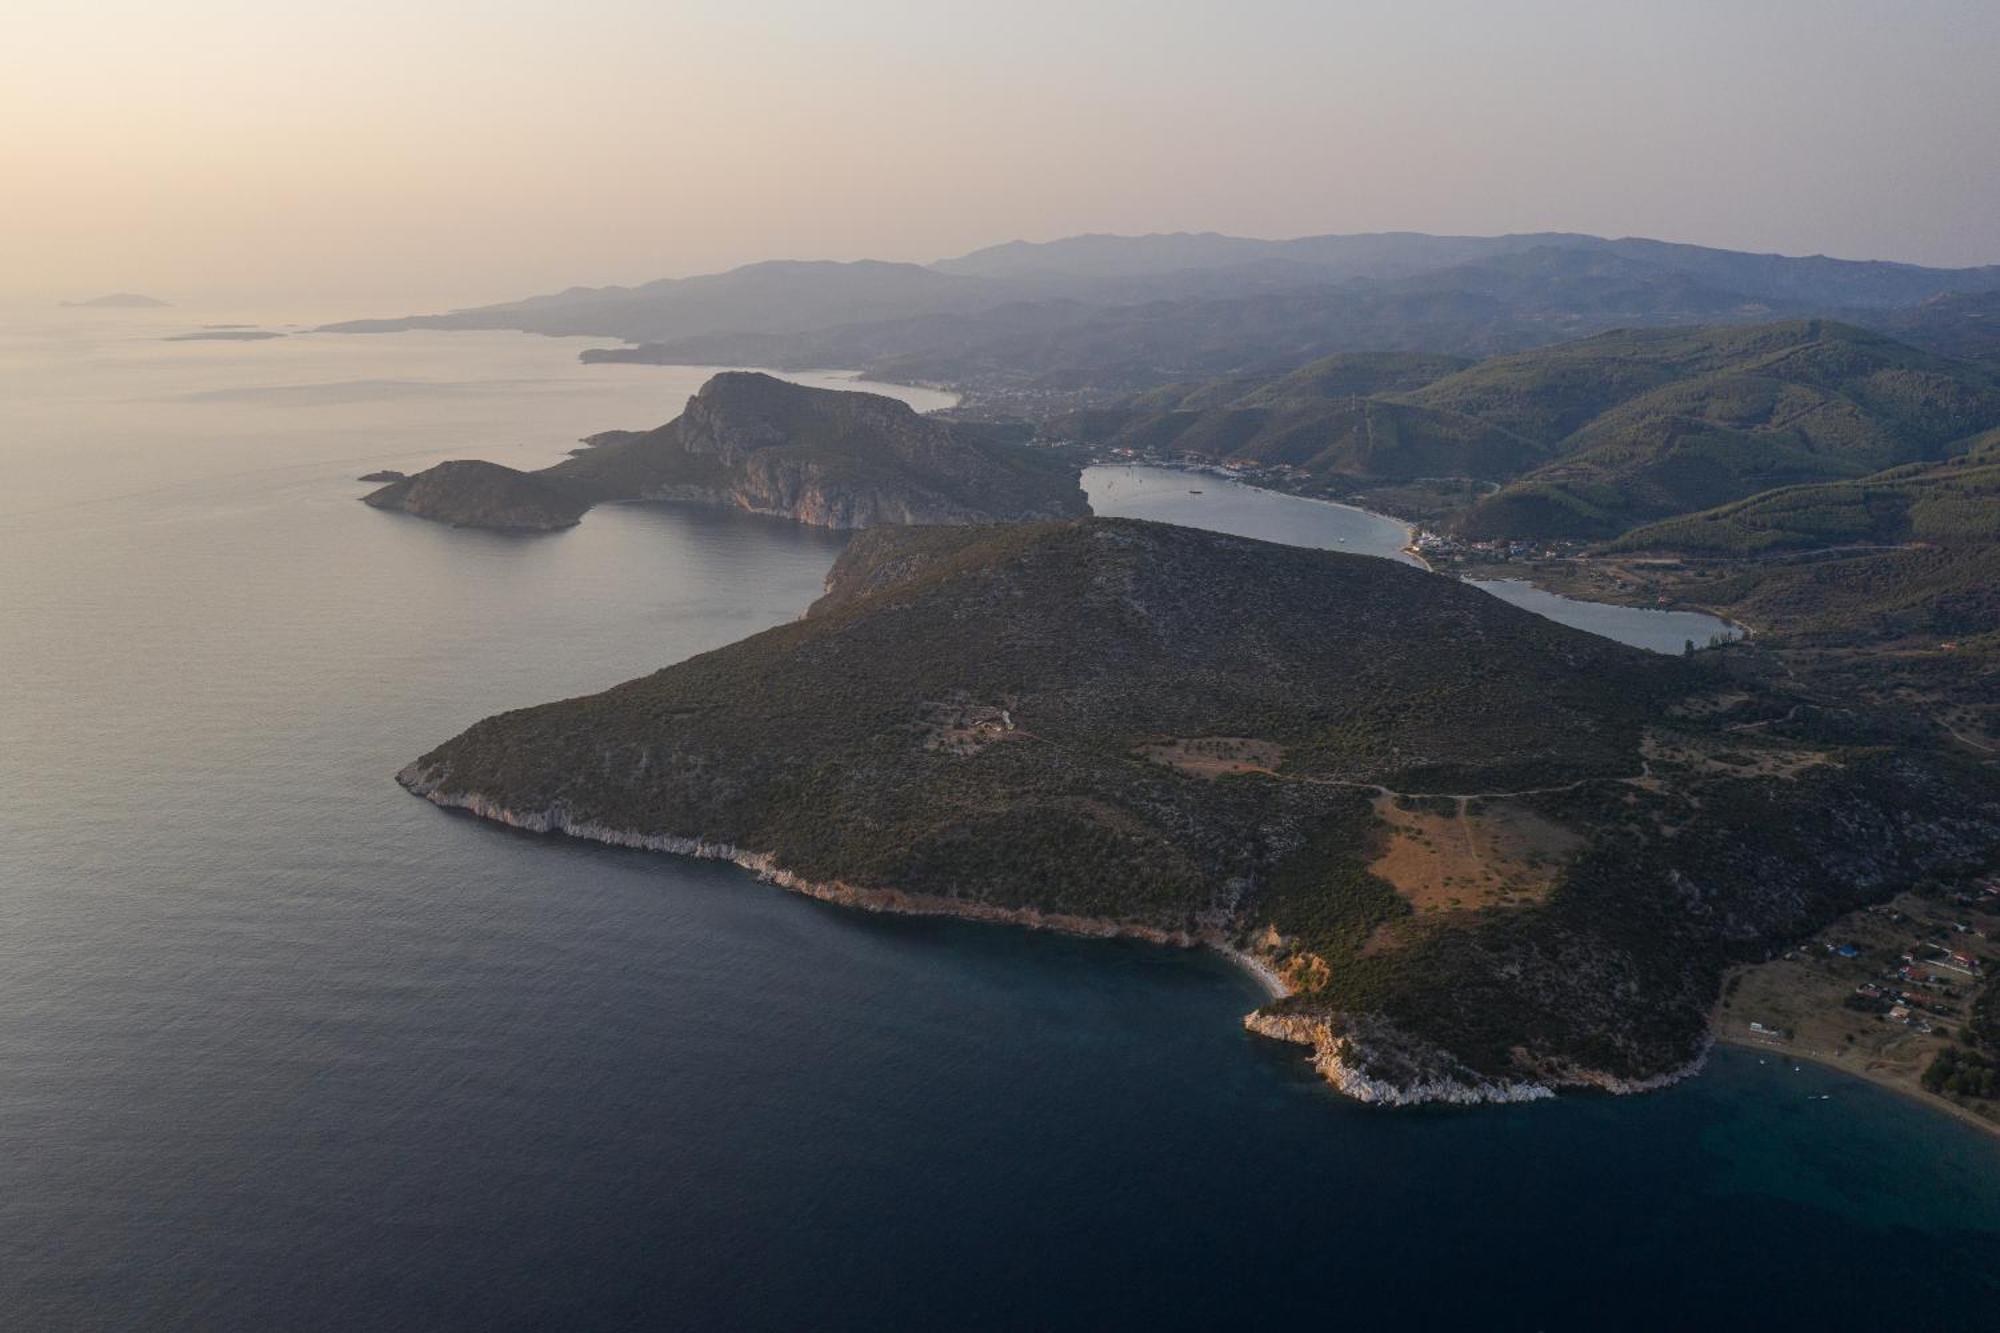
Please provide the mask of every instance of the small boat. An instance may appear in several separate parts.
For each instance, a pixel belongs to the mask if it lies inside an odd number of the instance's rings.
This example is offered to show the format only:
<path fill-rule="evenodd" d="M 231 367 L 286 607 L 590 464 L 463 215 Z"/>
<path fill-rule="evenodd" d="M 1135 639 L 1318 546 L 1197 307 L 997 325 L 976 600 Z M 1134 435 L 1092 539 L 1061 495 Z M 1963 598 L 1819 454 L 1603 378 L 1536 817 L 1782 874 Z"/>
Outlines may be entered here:
<path fill-rule="evenodd" d="M 1198 489 L 1190 489 L 1188 493 L 1192 495 L 1199 495 L 1203 494 L 1203 491 Z"/>

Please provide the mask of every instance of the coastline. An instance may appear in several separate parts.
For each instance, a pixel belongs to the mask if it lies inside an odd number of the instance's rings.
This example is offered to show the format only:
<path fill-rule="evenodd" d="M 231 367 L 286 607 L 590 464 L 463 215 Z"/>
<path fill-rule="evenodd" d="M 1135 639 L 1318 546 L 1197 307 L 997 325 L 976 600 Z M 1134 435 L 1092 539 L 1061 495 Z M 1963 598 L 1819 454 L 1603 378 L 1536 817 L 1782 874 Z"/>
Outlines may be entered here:
<path fill-rule="evenodd" d="M 779 888 L 833 904 L 881 914 L 943 917 L 1102 939 L 1129 939 L 1183 949 L 1208 948 L 1238 966 L 1274 1002 L 1296 993 L 1268 961 L 1231 943 L 1220 930 L 1186 931 L 1029 908 L 1010 908 L 931 895 L 808 879 L 778 864 L 771 854 L 695 837 L 645 834 L 573 818 L 560 809 L 531 812 L 518 811 L 477 793 L 445 794 L 414 763 L 395 774 L 399 785 L 434 805 L 463 812 L 526 832 L 573 837 L 614 846 L 730 863 Z M 1625 1080 L 1592 1071 L 1556 1070 L 1539 1080 L 1491 1078 L 1462 1067 L 1444 1051 L 1435 1052 L 1456 1067 L 1436 1071 L 1406 1086 L 1369 1075 L 1342 1056 L 1351 1036 L 1335 1032 L 1327 1015 L 1266 1013 L 1261 1005 L 1242 1017 L 1246 1031 L 1309 1048 L 1314 1069 L 1336 1090 L 1363 1103 L 1397 1107 L 1430 1104 L 1473 1105 L 1538 1101 L 1556 1097 L 1558 1088 L 1591 1088 L 1617 1095 L 1656 1090 L 1693 1075 L 1701 1069 L 1707 1050 L 1686 1066 L 1644 1079 Z M 1395 1035 L 1376 1019 L 1377 1037 Z"/>
<path fill-rule="evenodd" d="M 1180 949 L 1208 948 L 1235 964 L 1275 1001 L 1293 993 L 1269 964 L 1230 943 L 1219 931 L 1190 932 L 1031 908 L 1013 908 L 891 889 L 862 888 L 839 881 L 813 881 L 777 864 L 772 855 L 694 837 L 640 834 L 588 821 L 576 821 L 559 812 L 518 812 L 476 793 L 447 795 L 431 789 L 412 765 L 397 773 L 397 781 L 410 792 L 441 808 L 458 810 L 523 831 L 572 837 L 619 847 L 728 862 L 769 884 L 821 901 L 878 914 L 940 917 L 1041 930 L 1084 938 L 1129 939 Z"/>
<path fill-rule="evenodd" d="M 1640 611 L 1683 612 L 1705 615 L 1727 627 L 1733 633 L 1732 641 L 1749 641 L 1758 629 L 1712 607 L 1686 602 L 1664 607 L 1636 601 L 1623 601 L 1600 597 L 1582 597 L 1541 579 L 1532 568 L 1517 569 L 1510 565 L 1495 565 L 1492 577 L 1483 579 L 1461 569 L 1441 569 L 1414 546 L 1418 526 L 1403 517 L 1343 501 L 1301 494 L 1262 484 L 1217 465 L 1189 464 L 1171 461 L 1110 459 L 1085 462 L 1084 467 L 1140 466 L 1217 478 L 1257 492 L 1345 510 L 1402 525 L 1407 539 L 1397 552 L 1428 573 L 1449 577 L 1476 587 L 1485 582 L 1515 579 L 1541 592 L 1579 604 L 1622 608 Z"/>
<path fill-rule="evenodd" d="M 1733 1048 L 1771 1054 L 1838 1072 L 1894 1093 L 1906 1101 L 1943 1114 L 2000 1139 L 2000 1121 L 1983 1116 L 1968 1108 L 1876 1069 L 1844 1061 L 1835 1053 L 1801 1050 L 1781 1041 L 1763 1041 L 1744 1034 L 1715 1031 L 1715 1041 Z"/>

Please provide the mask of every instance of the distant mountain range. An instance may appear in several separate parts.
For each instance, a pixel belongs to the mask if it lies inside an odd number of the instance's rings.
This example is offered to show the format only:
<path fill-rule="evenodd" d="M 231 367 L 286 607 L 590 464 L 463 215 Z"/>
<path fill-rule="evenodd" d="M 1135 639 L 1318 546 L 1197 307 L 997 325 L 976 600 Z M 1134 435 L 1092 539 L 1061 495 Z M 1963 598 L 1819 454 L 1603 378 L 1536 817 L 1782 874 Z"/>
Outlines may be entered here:
<path fill-rule="evenodd" d="M 1219 235 L 1083 236 L 1041 244 L 1013 242 L 929 265 L 877 262 L 768 262 L 721 273 L 627 287 L 585 288 L 455 312 L 331 325 L 333 330 L 496 329 L 618 338 L 634 346 L 585 354 L 595 360 L 861 368 L 890 379 L 954 384 L 977 393 L 1013 395 L 1020 407 L 1067 396 L 1072 403 L 1183 379 L 1291 368 L 1318 356 L 1347 351 L 1407 351 L 1482 356 L 1539 346 L 1614 328 L 1760 322 L 1791 316 L 1834 316 L 1888 329 L 1918 345 L 1952 353 L 1989 346 L 1991 302 L 2000 299 L 2000 266 L 1945 270 L 1890 262 L 1753 254 L 1642 239 L 1547 233 L 1486 237 L 1383 233 L 1271 241 Z"/>

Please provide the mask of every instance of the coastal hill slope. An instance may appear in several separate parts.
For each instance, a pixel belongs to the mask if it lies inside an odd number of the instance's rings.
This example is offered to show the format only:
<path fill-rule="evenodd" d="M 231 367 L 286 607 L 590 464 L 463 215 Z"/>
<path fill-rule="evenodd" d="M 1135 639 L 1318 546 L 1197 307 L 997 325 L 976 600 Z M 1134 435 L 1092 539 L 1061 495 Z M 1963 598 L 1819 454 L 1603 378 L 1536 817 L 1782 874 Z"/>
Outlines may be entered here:
<path fill-rule="evenodd" d="M 1858 327 L 1829 320 L 1798 320 L 1754 325 L 1622 330 L 1467 364 L 1416 355 L 1329 358 L 1287 375 L 1237 376 L 1139 394 L 1120 404 L 1058 416 L 1047 433 L 1094 450 L 1122 448 L 1289 469 L 1287 480 L 1336 494 L 1367 493 L 1370 487 L 1422 478 L 1435 493 L 1428 509 L 1405 489 L 1376 499 L 1442 522 L 1471 540 L 1605 539 L 1638 525 L 1712 508 L 1777 487 L 1859 478 L 1898 465 L 1950 457 L 2000 422 L 2000 378 L 1978 366 L 1932 354 Z M 1345 397 L 1312 391 L 1316 377 L 1345 387 Z"/>
<path fill-rule="evenodd" d="M 876 528 L 849 545 L 810 616 L 601 693 L 490 717 L 408 765 L 399 780 L 431 801 L 519 826 L 680 853 L 730 858 L 808 893 L 879 910 L 928 911 L 1230 947 L 1262 962 L 1292 992 L 1251 1018 L 1258 1030 L 1311 1045 L 1326 1076 L 1356 1095 L 1384 1100 L 1518 1098 L 1573 1082 L 1625 1087 L 1680 1070 L 1698 1056 L 1722 968 L 1935 866 L 1976 854 L 2000 829 L 1991 781 L 1939 774 L 1910 759 L 1791 735 L 1797 715 L 1752 687 L 1718 691 L 1698 664 L 1648 655 L 1528 614 L 1457 582 L 1387 562 L 1131 521 L 1093 519 L 987 528 Z M 1761 727 L 1726 739 L 1720 728 L 1748 718 Z"/>
<path fill-rule="evenodd" d="M 1975 366 L 1926 353 L 1870 331 L 1832 321 L 1806 320 L 1745 328 L 1616 333 L 1495 360 L 1434 382 L 1410 396 L 1416 402 L 1473 415 L 1549 445 L 1555 457 L 1471 509 L 1456 526 L 1472 537 L 1604 537 L 1645 521 L 1703 509 L 1782 485 L 1857 477 L 1902 463 L 1940 458 L 2000 422 L 2000 382 Z"/>
<path fill-rule="evenodd" d="M 1675 551 L 1699 554 L 1748 556 L 1774 552 L 1919 543 L 1935 546 L 2000 544 L 2000 429 L 1983 435 L 1953 458 L 1890 468 L 1858 479 L 1775 489 L 1730 504 L 1636 528 L 1606 547 L 1613 551 Z"/>
<path fill-rule="evenodd" d="M 1345 353 L 1318 359 L 1286 375 L 1233 377 L 1154 389 L 1119 405 L 1064 414 L 1045 428 L 1051 437 L 1103 449 L 1129 449 L 1142 454 L 1191 455 L 1206 460 L 1283 466 L 1323 483 L 1455 477 L 1502 481 L 1524 473 L 1549 458 L 1548 447 L 1470 415 L 1404 402 L 1395 397 L 1467 367 L 1465 359 L 1409 353 Z"/>
<path fill-rule="evenodd" d="M 1889 469 L 1857 480 L 1775 489 L 1729 505 L 1637 528 L 1598 549 L 1600 560 L 1618 566 L 1620 557 L 1634 557 L 1665 595 L 1696 601 L 1768 629 L 1775 647 L 1794 646 L 1788 666 L 1795 676 L 1830 676 L 1828 684 L 1875 703 L 1954 720 L 1959 736 L 1988 753 L 2000 716 L 2000 435 L 1997 429 L 1955 457 Z"/>
<path fill-rule="evenodd" d="M 592 437 L 589 449 L 541 472 L 523 473 L 495 465 L 445 464 L 366 496 L 368 503 L 462 524 L 516 526 L 494 503 L 499 490 L 518 500 L 536 496 L 545 513 L 576 516 L 595 503 L 626 500 L 674 500 L 731 506 L 833 528 L 859 528 L 881 523 L 955 524 L 1069 516 L 1088 512 L 1074 467 L 1000 439 L 989 427 L 933 421 L 895 399 L 865 393 L 803 387 L 757 373 L 727 372 L 711 377 L 675 420 L 648 432 L 612 432 Z"/>

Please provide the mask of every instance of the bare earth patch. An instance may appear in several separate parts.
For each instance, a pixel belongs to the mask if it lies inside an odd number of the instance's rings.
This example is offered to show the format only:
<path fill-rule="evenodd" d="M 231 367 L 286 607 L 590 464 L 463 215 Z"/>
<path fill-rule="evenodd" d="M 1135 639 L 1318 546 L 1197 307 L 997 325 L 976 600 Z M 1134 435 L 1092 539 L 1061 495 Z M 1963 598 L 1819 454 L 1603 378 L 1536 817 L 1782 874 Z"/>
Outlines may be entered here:
<path fill-rule="evenodd" d="M 1285 748 L 1273 742 L 1251 738 L 1227 737 L 1169 738 L 1139 743 L 1134 750 L 1140 757 L 1177 769 L 1191 776 L 1212 779 L 1228 775 L 1251 773 L 1275 774 L 1283 761 Z"/>
<path fill-rule="evenodd" d="M 1384 795 L 1374 801 L 1375 812 L 1388 828 L 1386 843 L 1368 871 L 1391 884 L 1410 904 L 1416 916 L 1531 904 L 1543 900 L 1554 884 L 1563 861 L 1583 844 L 1580 836 L 1521 805 L 1498 799 L 1402 798 Z"/>

